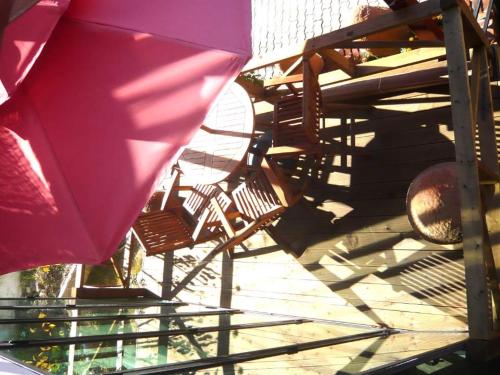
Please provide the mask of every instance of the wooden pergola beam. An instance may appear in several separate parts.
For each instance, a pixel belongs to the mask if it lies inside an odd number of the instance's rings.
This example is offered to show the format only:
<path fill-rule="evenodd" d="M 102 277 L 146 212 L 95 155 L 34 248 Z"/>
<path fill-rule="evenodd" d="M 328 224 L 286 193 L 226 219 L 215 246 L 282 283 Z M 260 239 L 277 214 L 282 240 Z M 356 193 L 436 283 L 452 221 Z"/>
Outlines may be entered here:
<path fill-rule="evenodd" d="M 269 56 L 259 59 L 253 59 L 244 67 L 243 72 L 251 71 L 263 67 L 274 64 L 285 59 L 302 55 L 310 55 L 315 53 L 324 48 L 336 48 L 344 42 L 350 42 L 368 35 L 379 32 L 402 25 L 416 22 L 420 20 L 432 17 L 441 13 L 441 0 L 429 0 L 392 13 L 385 14 L 373 19 L 312 38 L 302 43 L 286 49 L 276 52 Z"/>
<path fill-rule="evenodd" d="M 260 58 L 253 58 L 243 69 L 243 73 L 274 64 L 289 58 L 302 56 L 309 56 L 326 48 L 349 48 L 343 45 L 352 45 L 353 41 L 369 35 L 403 25 L 412 24 L 432 17 L 441 14 L 448 9 L 456 7 L 460 10 L 461 17 L 463 18 L 463 26 L 469 36 L 470 46 L 480 45 L 489 46 L 488 40 L 468 7 L 463 0 L 427 0 L 390 13 L 384 14 L 372 19 L 312 38 L 294 46 L 275 52 L 271 55 Z"/>
<path fill-rule="evenodd" d="M 411 65 L 418 64 L 437 59 L 446 56 L 446 50 L 443 48 L 431 48 L 427 49 L 420 49 L 409 51 L 359 64 L 354 67 L 355 75 L 358 80 L 359 78 L 393 70 L 394 74 L 399 74 L 402 72 L 409 72 L 409 69 L 399 71 L 397 70 Z M 318 81 L 321 86 L 331 85 L 349 80 L 352 78 L 344 72 L 340 70 L 319 74 Z M 277 77 L 264 81 L 264 87 L 273 86 L 289 83 L 296 83 L 302 81 L 302 74 L 298 74 L 285 77 Z M 416 69 L 424 67 L 419 64 Z"/>
<path fill-rule="evenodd" d="M 391 48 L 389 49 L 398 48 L 423 48 L 444 47 L 444 41 L 438 40 L 371 40 L 355 40 L 353 41 L 347 41 L 340 44 L 335 47 L 340 48 L 359 48 L 363 49 L 370 48 L 375 48 L 379 49 L 384 48 Z"/>

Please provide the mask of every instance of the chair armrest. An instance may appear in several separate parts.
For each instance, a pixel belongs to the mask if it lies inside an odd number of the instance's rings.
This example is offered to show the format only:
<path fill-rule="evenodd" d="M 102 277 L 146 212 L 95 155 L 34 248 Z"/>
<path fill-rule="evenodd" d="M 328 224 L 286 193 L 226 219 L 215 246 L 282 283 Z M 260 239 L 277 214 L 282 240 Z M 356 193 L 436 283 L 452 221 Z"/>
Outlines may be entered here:
<path fill-rule="evenodd" d="M 196 242 L 201 232 L 207 223 L 207 221 L 210 212 L 208 208 L 206 208 L 202 214 L 201 214 L 196 226 L 191 237 L 192 237 L 193 241 Z"/>
<path fill-rule="evenodd" d="M 175 185 L 178 184 L 179 179 L 180 175 L 180 171 L 176 168 L 173 168 L 173 170 L 171 176 L 167 179 L 168 181 L 163 191 L 164 193 L 160 209 L 163 210 L 166 206 L 169 196 L 171 195 Z"/>
<path fill-rule="evenodd" d="M 218 218 L 221 222 L 224 229 L 228 236 L 232 237 L 236 234 L 233 227 L 224 213 L 222 208 L 215 198 L 211 198 L 210 203 L 211 206 L 214 210 Z"/>

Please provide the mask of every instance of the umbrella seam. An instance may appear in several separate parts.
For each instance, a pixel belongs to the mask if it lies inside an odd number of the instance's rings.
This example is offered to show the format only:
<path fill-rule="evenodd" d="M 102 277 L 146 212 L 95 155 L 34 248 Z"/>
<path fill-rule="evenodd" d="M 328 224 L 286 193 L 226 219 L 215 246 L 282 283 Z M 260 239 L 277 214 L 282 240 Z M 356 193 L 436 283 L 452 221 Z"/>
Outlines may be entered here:
<path fill-rule="evenodd" d="M 110 25 L 94 21 L 85 20 L 69 16 L 64 16 L 64 18 L 72 21 L 83 24 L 90 24 L 100 26 L 106 28 L 113 29 L 117 29 L 129 32 L 145 34 L 157 37 L 164 40 L 168 40 L 196 47 L 204 50 L 211 49 L 215 49 L 227 53 L 239 55 L 240 56 L 249 57 L 253 56 L 251 52 L 238 49 L 234 50 L 234 51 L 216 46 L 212 46 L 193 42 L 182 39 L 175 38 L 155 33 L 142 31 L 134 29 L 121 26 L 114 25 Z"/>
<path fill-rule="evenodd" d="M 63 168 L 60 163 L 49 136 L 42 121 L 40 120 L 40 116 L 36 107 L 33 103 L 29 94 L 23 89 L 23 95 L 29 100 L 30 104 L 31 111 L 38 121 L 40 127 L 47 142 L 48 147 L 52 155 L 53 161 L 57 164 L 57 168 L 60 173 L 63 182 L 70 197 L 72 203 L 76 209 L 77 213 L 77 220 L 80 221 L 84 229 L 85 234 L 89 242 L 93 245 L 94 249 L 94 256 L 98 256 L 98 247 L 96 243 L 93 239 L 85 221 L 83 218 L 81 210 L 74 195 Z"/>

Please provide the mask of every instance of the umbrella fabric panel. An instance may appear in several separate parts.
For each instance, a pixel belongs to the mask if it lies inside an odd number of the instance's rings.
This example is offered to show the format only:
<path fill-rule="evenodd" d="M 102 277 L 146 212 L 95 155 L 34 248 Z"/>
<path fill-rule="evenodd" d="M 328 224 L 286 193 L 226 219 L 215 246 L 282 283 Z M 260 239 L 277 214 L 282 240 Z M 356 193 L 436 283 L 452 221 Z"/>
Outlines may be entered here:
<path fill-rule="evenodd" d="M 26 76 L 40 53 L 57 23 L 69 4 L 69 0 L 41 0 L 31 9 L 8 25 L 4 33 L 1 47 L 0 60 L 0 104 L 6 101 L 12 94 Z"/>
<path fill-rule="evenodd" d="M 0 107 L 0 188 L 0 262 L 0 274 L 44 264 L 52 263 L 55 258 L 60 262 L 75 262 L 77 253 L 82 262 L 98 262 L 101 256 L 94 251 L 94 245 L 82 225 L 81 220 L 49 144 L 37 119 L 21 89 L 6 103 Z"/>
<path fill-rule="evenodd" d="M 170 163 L 180 147 L 188 142 L 201 123 L 211 103 L 226 82 L 238 73 L 246 60 L 236 54 L 179 44 L 143 33 L 127 32 L 100 25 L 92 25 L 63 19 L 26 82 L 24 88 L 44 130 L 85 227 L 93 241 L 96 251 L 100 253 L 100 261 L 110 256 L 148 198 L 155 181 L 163 168 Z"/>
<path fill-rule="evenodd" d="M 110 0 L 73 0 L 67 14 L 68 17 L 84 21 L 115 26 L 121 28 L 143 32 L 218 49 L 234 52 L 248 57 L 251 56 L 251 0 L 195 0 L 183 1 L 161 0 Z"/>

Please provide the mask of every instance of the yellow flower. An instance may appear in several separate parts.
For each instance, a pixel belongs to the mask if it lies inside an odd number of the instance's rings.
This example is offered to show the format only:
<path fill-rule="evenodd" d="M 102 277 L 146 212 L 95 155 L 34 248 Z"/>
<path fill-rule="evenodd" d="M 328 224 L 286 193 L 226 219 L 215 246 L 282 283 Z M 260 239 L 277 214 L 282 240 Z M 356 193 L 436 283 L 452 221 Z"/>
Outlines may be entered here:
<path fill-rule="evenodd" d="M 39 319 L 42 319 L 46 317 L 48 315 L 44 314 L 46 313 L 40 312 L 38 316 Z"/>
<path fill-rule="evenodd" d="M 43 324 L 42 322 L 42 327 L 43 331 L 48 332 L 53 328 L 50 327 L 51 323 L 45 322 Z"/>
<path fill-rule="evenodd" d="M 50 365 L 46 362 L 38 361 L 36 365 L 38 367 L 42 369 L 47 369 L 49 366 Z"/>
<path fill-rule="evenodd" d="M 44 273 L 50 272 L 48 271 L 50 270 L 49 266 L 44 266 L 41 268 Z"/>

